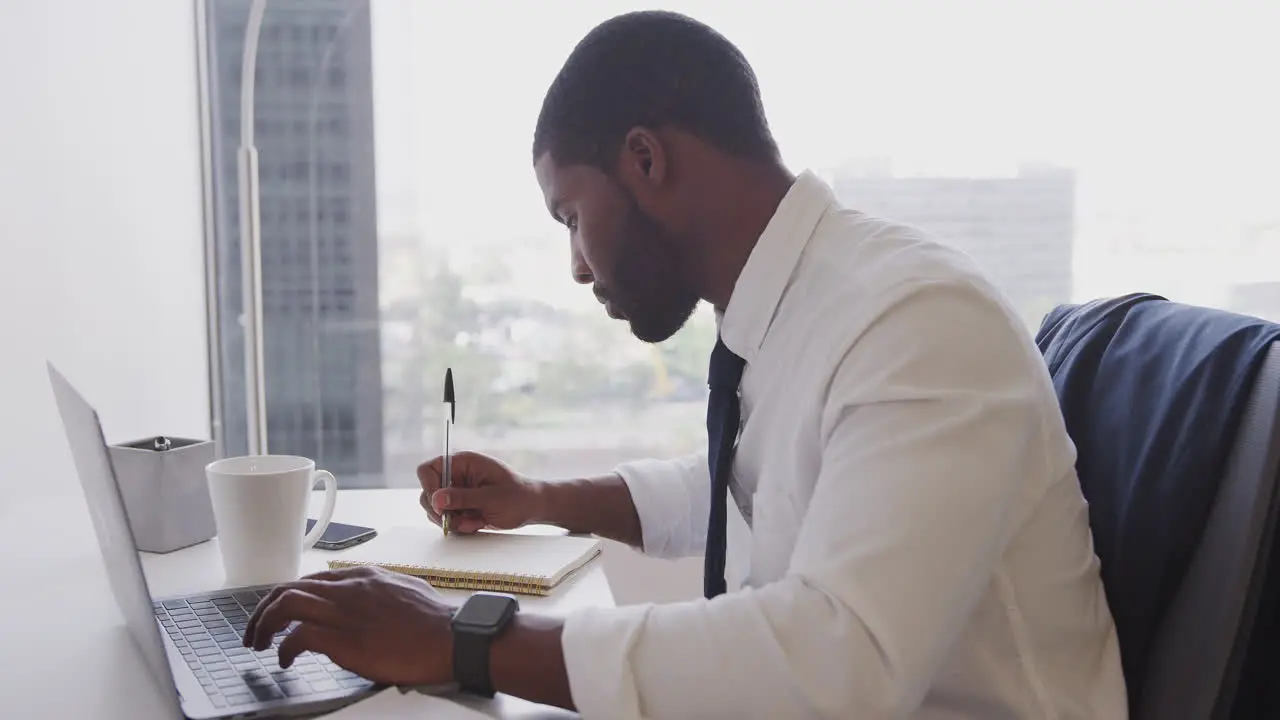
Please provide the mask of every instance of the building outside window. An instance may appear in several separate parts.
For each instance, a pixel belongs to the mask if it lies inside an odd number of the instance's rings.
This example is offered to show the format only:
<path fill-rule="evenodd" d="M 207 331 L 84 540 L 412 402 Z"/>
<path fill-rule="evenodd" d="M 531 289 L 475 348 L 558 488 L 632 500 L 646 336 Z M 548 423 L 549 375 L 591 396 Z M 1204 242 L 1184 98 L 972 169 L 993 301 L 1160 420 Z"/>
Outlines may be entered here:
<path fill-rule="evenodd" d="M 268 449 L 314 457 L 347 487 L 415 485 L 415 465 L 439 451 L 436 430 L 444 369 L 452 366 L 458 383 L 460 446 L 492 453 L 535 475 L 598 473 L 627 458 L 685 453 L 703 445 L 706 360 L 716 331 L 706 307 L 671 341 L 645 346 L 604 315 L 589 291 L 570 279 L 568 236 L 546 216 L 528 153 L 542 94 L 577 40 L 598 22 L 631 7 L 615 0 L 574 3 L 444 3 L 403 0 L 270 0 L 259 40 L 255 120 L 260 165 Z M 1280 51 L 1267 31 L 1280 23 L 1275 4 L 989 4 L 849 3 L 788 4 L 782 23 L 776 6 L 688 0 L 665 4 L 712 24 L 740 46 L 757 71 L 770 121 L 790 168 L 818 171 L 850 207 L 917 225 L 973 255 L 1005 291 L 1031 331 L 1055 304 L 1136 291 L 1280 319 L 1280 114 L 1269 92 Z M 218 369 L 217 432 L 230 455 L 246 450 L 237 169 L 240 71 L 249 0 L 205 0 L 213 157 L 206 180 L 214 190 Z"/>

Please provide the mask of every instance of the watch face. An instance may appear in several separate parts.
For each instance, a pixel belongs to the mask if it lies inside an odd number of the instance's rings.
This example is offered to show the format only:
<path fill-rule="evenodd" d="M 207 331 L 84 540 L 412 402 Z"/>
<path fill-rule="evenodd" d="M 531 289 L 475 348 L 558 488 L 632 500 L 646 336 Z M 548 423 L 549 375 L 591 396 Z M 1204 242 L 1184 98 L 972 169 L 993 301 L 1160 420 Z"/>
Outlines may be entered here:
<path fill-rule="evenodd" d="M 483 627 L 491 627 L 500 624 L 509 607 L 516 603 L 514 599 L 508 596 L 494 594 L 476 593 L 469 598 L 458 611 L 454 618 L 454 623 Z"/>

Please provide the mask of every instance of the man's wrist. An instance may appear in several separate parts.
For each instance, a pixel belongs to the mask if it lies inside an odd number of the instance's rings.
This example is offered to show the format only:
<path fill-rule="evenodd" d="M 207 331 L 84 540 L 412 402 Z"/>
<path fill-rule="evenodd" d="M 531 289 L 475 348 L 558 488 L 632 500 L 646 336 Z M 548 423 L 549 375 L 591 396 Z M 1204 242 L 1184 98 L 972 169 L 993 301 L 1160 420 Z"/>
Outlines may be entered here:
<path fill-rule="evenodd" d="M 577 504 L 586 499 L 585 493 L 602 484 L 626 484 L 618 473 L 610 473 L 605 475 L 581 478 L 526 480 L 530 488 L 530 499 L 532 507 L 531 521 L 535 523 L 553 525 L 573 530 L 574 521 L 567 515 L 573 515 L 572 509 L 575 504 L 575 494 L 579 496 Z"/>
<path fill-rule="evenodd" d="M 490 650 L 490 677 L 496 691 L 536 702 L 574 710 L 561 643 L 563 620 L 533 613 L 520 613 L 515 616 L 504 631 L 495 638 Z"/>
<path fill-rule="evenodd" d="M 551 496 L 555 494 L 555 482 L 548 480 L 527 480 L 530 493 L 531 512 L 530 514 L 531 522 L 535 524 L 546 524 L 560 526 L 554 512 L 554 500 Z"/>
<path fill-rule="evenodd" d="M 456 676 L 454 664 L 454 645 L 455 639 L 452 627 L 448 627 L 445 636 L 444 646 L 438 650 L 446 660 L 447 670 L 445 677 L 451 680 L 456 680 Z M 453 611 L 456 612 L 456 607 Z"/>
<path fill-rule="evenodd" d="M 458 603 L 445 600 L 440 600 L 448 609 L 444 619 L 445 625 L 443 636 L 440 646 L 431 648 L 429 652 L 424 652 L 422 656 L 422 662 L 432 669 L 427 675 L 438 678 L 439 667 L 437 664 L 442 657 L 445 662 L 444 677 L 451 681 L 455 678 L 454 657 L 454 634 L 451 624 L 451 620 L 458 608 Z M 440 617 L 434 614 L 425 619 L 439 628 Z"/>
<path fill-rule="evenodd" d="M 529 480 L 530 522 L 553 525 L 572 532 L 598 535 L 640 548 L 642 541 L 639 519 L 626 482 L 618 473 L 589 478 L 557 480 Z"/>

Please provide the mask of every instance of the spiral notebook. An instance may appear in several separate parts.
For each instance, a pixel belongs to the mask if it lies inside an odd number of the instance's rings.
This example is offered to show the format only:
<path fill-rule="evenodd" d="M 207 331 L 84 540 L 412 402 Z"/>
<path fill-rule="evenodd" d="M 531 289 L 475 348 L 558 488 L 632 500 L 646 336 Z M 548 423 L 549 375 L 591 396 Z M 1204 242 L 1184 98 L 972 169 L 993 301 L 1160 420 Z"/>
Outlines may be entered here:
<path fill-rule="evenodd" d="M 578 536 L 511 532 L 482 532 L 468 535 L 452 534 L 445 537 L 437 526 L 424 525 L 386 528 L 370 541 L 346 551 L 327 563 L 331 569 L 364 565 L 374 565 L 423 578 L 436 587 L 493 591 L 546 596 L 562 582 L 585 566 L 601 552 L 602 543 L 598 538 Z"/>

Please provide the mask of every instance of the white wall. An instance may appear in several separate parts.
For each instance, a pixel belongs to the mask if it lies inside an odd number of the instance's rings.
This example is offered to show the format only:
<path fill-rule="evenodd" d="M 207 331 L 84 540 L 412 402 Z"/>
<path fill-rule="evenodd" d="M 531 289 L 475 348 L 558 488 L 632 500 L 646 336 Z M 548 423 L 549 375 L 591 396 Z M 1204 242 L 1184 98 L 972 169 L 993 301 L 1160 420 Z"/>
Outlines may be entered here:
<path fill-rule="evenodd" d="M 46 358 L 56 364 L 100 412 L 109 443 L 157 433 L 209 437 L 209 381 L 207 368 L 198 97 L 193 3 L 189 0 L 3 0 L 0 4 L 0 298 L 0 521 L 23 500 L 24 507 L 43 508 L 49 495 L 77 499 L 77 485 L 45 371 Z"/>
<path fill-rule="evenodd" d="M 0 277 L 0 527 L 43 527 L 43 517 L 6 517 L 21 512 L 84 512 L 45 371 L 45 360 L 53 361 L 100 411 L 109 443 L 160 433 L 209 437 L 209 416 L 196 55 L 192 0 L 0 0 Z M 663 561 L 646 558 L 616 543 L 609 543 L 604 561 L 619 603 L 695 598 L 701 594 L 701 560 Z"/>

